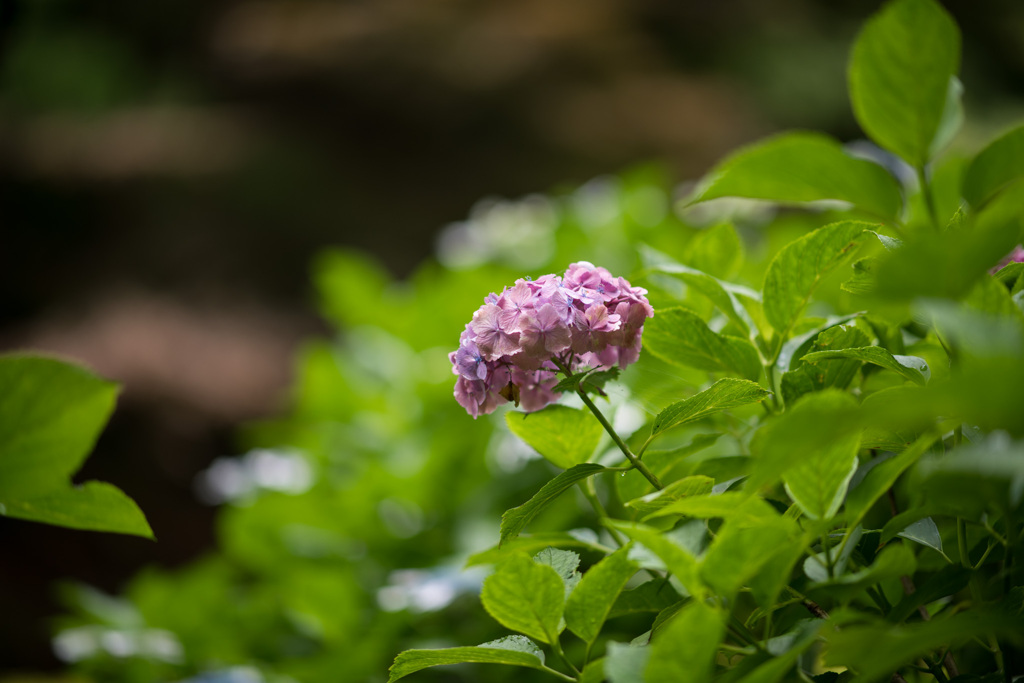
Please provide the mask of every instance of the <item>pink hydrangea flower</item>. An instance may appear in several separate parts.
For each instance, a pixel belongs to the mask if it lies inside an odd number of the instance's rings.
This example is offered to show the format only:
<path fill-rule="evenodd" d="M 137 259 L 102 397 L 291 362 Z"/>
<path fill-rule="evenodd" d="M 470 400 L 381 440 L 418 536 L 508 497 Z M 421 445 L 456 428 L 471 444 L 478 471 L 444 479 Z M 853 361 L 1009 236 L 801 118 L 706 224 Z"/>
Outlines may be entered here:
<path fill-rule="evenodd" d="M 643 288 L 634 287 L 626 280 L 588 262 L 571 264 L 564 275 L 546 274 L 535 280 L 521 279 L 499 294 L 489 293 L 461 335 L 459 348 L 449 355 L 456 376 L 455 399 L 474 417 L 492 412 L 497 406 L 512 400 L 529 412 L 538 410 L 557 400 L 560 395 L 552 390 L 558 381 L 556 360 L 574 371 L 584 367 L 599 368 L 624 367 L 639 359 L 643 323 L 654 314 Z"/>
<path fill-rule="evenodd" d="M 1017 245 L 1012 252 L 1003 258 L 997 265 L 990 269 L 990 274 L 994 274 L 1006 266 L 1012 263 L 1020 263 L 1024 262 L 1024 246 L 1020 245 Z"/>

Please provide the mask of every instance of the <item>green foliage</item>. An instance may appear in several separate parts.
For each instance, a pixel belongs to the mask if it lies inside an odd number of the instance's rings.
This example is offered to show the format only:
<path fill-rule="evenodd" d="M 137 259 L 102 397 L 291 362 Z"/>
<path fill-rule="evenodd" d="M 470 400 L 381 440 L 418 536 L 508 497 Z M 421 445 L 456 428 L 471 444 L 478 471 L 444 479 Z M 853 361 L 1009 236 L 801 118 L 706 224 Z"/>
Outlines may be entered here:
<path fill-rule="evenodd" d="M 0 515 L 74 528 L 130 534 L 152 538 L 153 534 L 144 516 L 135 503 L 117 488 L 107 483 L 91 481 L 75 486 L 69 481 L 88 455 L 114 408 L 118 387 L 80 368 L 54 359 L 23 355 L 0 356 Z"/>
<path fill-rule="evenodd" d="M 564 680 L 580 682 L 934 680 L 1005 680 L 1020 674 L 1024 484 L 1024 271 L 1014 265 L 989 273 L 1024 235 L 1019 126 L 971 159 L 948 161 L 939 156 L 960 123 L 959 31 L 936 0 L 894 0 L 871 18 L 853 48 L 848 78 L 855 115 L 869 138 L 915 167 L 917 182 L 905 182 L 816 133 L 784 134 L 736 153 L 709 173 L 693 201 L 711 216 L 703 228 L 688 223 L 689 208 L 646 227 L 630 218 L 629 199 L 642 189 L 669 195 L 628 175 L 615 183 L 613 218 L 595 228 L 580 215 L 578 196 L 553 196 L 552 266 L 530 274 L 507 272 L 497 260 L 476 270 L 427 264 L 406 282 L 394 282 L 380 267 L 355 253 L 329 252 L 314 267 L 322 308 L 339 329 L 337 340 L 313 344 L 302 354 L 294 404 L 286 416 L 248 429 L 248 446 L 294 450 L 313 473 L 309 490 L 298 495 L 262 490 L 220 512 L 221 553 L 181 572 L 142 574 L 116 610 L 102 610 L 79 593 L 64 627 L 173 636 L 181 657 L 136 654 L 132 670 L 98 649 L 78 669 L 98 679 L 127 683 L 172 680 L 234 666 L 254 666 L 269 680 L 379 680 L 392 657 L 391 680 Z M 449 353 L 469 312 L 501 284 L 583 259 L 620 271 L 647 288 L 656 315 L 646 322 L 640 360 L 621 373 L 599 369 L 558 383 L 564 402 L 534 413 L 470 420 L 453 400 Z M 732 225 L 715 212 L 723 197 L 746 197 L 795 206 L 763 225 Z"/>

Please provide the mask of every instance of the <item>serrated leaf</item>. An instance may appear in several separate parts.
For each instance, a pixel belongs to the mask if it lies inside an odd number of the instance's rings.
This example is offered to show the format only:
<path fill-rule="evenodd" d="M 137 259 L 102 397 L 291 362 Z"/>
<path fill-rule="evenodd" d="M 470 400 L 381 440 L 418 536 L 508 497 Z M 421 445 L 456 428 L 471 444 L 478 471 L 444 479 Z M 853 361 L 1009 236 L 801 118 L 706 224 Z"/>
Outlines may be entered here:
<path fill-rule="evenodd" d="M 567 600 L 565 611 L 565 619 L 567 628 L 589 644 L 597 638 L 604 623 L 624 586 L 638 570 L 637 564 L 629 559 L 629 546 L 627 545 L 598 562 L 587 571 Z"/>
<path fill-rule="evenodd" d="M 506 421 L 510 430 L 552 463 L 561 468 L 568 469 L 589 459 L 598 445 L 602 434 L 602 426 L 589 412 L 560 405 L 552 405 L 540 411 L 532 413 L 510 412 L 506 413 Z"/>
<path fill-rule="evenodd" d="M 420 670 L 436 666 L 466 663 L 488 663 L 518 666 L 543 670 L 544 666 L 542 656 L 525 649 L 512 649 L 503 646 L 495 648 L 494 643 L 502 641 L 495 641 L 475 647 L 461 647 L 431 650 L 409 650 L 398 654 L 389 670 L 389 683 L 396 681 Z"/>
<path fill-rule="evenodd" d="M 838 438 L 827 447 L 806 452 L 801 460 L 783 474 L 786 491 L 807 517 L 813 520 L 829 520 L 834 517 L 843 501 L 849 483 L 857 467 L 860 434 L 854 433 Z"/>
<path fill-rule="evenodd" d="M 576 552 L 554 548 L 544 548 L 533 557 L 534 562 L 542 565 L 549 566 L 558 573 L 564 584 L 566 597 L 570 595 L 582 577 L 577 570 L 580 562 L 580 557 Z"/>
<path fill-rule="evenodd" d="M 773 508 L 763 499 L 736 492 L 726 492 L 716 495 L 680 499 L 649 515 L 652 519 L 666 516 L 679 515 L 700 519 L 722 518 L 728 520 L 737 520 L 744 524 L 754 523 L 758 520 L 777 515 Z"/>
<path fill-rule="evenodd" d="M 804 394 L 830 387 L 846 389 L 855 377 L 861 366 L 862 362 L 840 360 L 816 365 L 802 362 L 807 359 L 806 355 L 801 355 L 796 368 L 783 374 L 780 388 L 785 404 L 791 404 Z M 808 353 L 815 351 L 841 349 L 866 345 L 869 341 L 868 336 L 855 326 L 837 325 L 822 331 L 816 338 Z"/>
<path fill-rule="evenodd" d="M 897 533 L 899 537 L 916 542 L 931 548 L 943 555 L 942 541 L 940 533 L 936 524 L 931 517 L 925 517 L 907 526 L 901 531 Z"/>
<path fill-rule="evenodd" d="M 850 257 L 859 243 L 864 232 L 870 229 L 871 225 L 863 222 L 846 221 L 827 225 L 792 242 L 782 249 L 771 262 L 766 273 L 764 285 L 764 312 L 769 322 L 782 338 L 787 336 L 823 277 L 837 268 Z"/>
<path fill-rule="evenodd" d="M 867 22 L 857 39 L 852 51 L 848 74 L 850 97 L 855 116 L 865 132 L 879 145 L 897 154 L 916 167 L 923 167 L 929 158 L 945 112 L 951 80 L 959 69 L 960 53 L 960 35 L 955 22 L 935 0 L 896 0 L 887 4 Z"/>
<path fill-rule="evenodd" d="M 709 605 L 699 600 L 691 600 L 679 612 L 653 639 L 650 649 L 650 659 L 645 670 L 644 680 L 650 683 L 671 681 L 675 683 L 705 683 L 710 679 L 718 646 L 724 635 L 727 615 L 720 609 Z"/>
<path fill-rule="evenodd" d="M 629 501 L 624 504 L 635 510 L 642 516 L 661 509 L 675 501 L 687 497 L 705 495 L 711 493 L 715 480 L 707 476 L 696 475 L 685 477 L 669 484 L 662 489 Z"/>
<path fill-rule="evenodd" d="M 1024 126 L 1018 126 L 993 141 L 975 157 L 964 174 L 962 189 L 963 197 L 976 208 L 981 206 L 1005 186 L 1024 177 Z"/>
<path fill-rule="evenodd" d="M 923 386 L 930 378 L 931 373 L 927 363 L 924 359 L 916 356 L 893 355 L 883 348 L 876 346 L 817 351 L 806 354 L 802 360 L 813 363 L 817 361 L 839 359 L 851 359 L 874 364 L 892 371 L 917 384 Z"/>
<path fill-rule="evenodd" d="M 777 135 L 740 150 L 723 161 L 710 172 L 690 204 L 728 196 L 761 199 L 785 203 L 798 203 L 822 200 L 841 200 L 884 218 L 893 218 L 900 210 L 902 201 L 898 183 L 887 171 L 877 164 L 848 155 L 837 141 L 820 133 L 796 132 Z"/>
<path fill-rule="evenodd" d="M 565 598 L 564 583 L 559 575 L 552 567 L 539 564 L 524 554 L 514 554 L 497 566 L 495 572 L 484 581 L 481 596 L 484 608 L 497 621 L 508 628 L 549 644 L 557 641 Z"/>
<path fill-rule="evenodd" d="M 145 517 L 133 501 L 116 487 L 102 482 L 90 482 L 72 487 L 70 479 L 88 455 L 114 408 L 118 387 L 76 366 L 50 358 L 14 354 L 0 357 L 0 513 L 12 517 L 74 528 L 130 534 L 154 538 Z"/>
<path fill-rule="evenodd" d="M 660 412 L 653 422 L 652 437 L 674 427 L 699 420 L 724 410 L 763 401 L 772 394 L 754 382 L 732 378 L 723 378 L 714 383 L 711 387 L 689 398 L 672 404 Z"/>
<path fill-rule="evenodd" d="M 705 370 L 735 373 L 750 379 L 757 379 L 762 373 L 761 363 L 756 349 L 748 340 L 716 333 L 696 314 L 683 308 L 671 308 L 659 311 L 657 315 L 645 324 L 643 343 L 646 350 L 669 363 Z"/>
<path fill-rule="evenodd" d="M 583 463 L 571 467 L 548 482 L 532 497 L 525 503 L 504 513 L 501 522 L 501 533 L 499 545 L 516 536 L 548 505 L 576 483 L 606 470 L 603 466 L 591 463 Z"/>

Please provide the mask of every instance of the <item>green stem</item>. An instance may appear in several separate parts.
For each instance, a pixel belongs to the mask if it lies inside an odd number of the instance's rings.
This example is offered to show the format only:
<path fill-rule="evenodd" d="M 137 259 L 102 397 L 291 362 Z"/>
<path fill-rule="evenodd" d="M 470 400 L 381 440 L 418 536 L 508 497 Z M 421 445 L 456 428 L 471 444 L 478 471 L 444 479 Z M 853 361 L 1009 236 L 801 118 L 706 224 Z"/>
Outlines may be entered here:
<path fill-rule="evenodd" d="M 828 577 L 831 579 L 835 579 L 835 570 L 831 554 L 831 549 L 828 543 L 827 533 L 822 535 L 821 541 L 822 543 L 822 548 L 826 561 Z"/>
<path fill-rule="evenodd" d="M 588 478 L 585 482 L 579 482 L 579 486 L 584 496 L 592 506 L 600 520 L 611 519 L 597 495 L 592 478 Z M 622 537 L 620 533 L 609 525 L 603 524 L 609 533 L 618 546 L 621 547 L 625 545 L 627 541 Z"/>
<path fill-rule="evenodd" d="M 660 490 L 664 487 L 657 478 L 628 447 L 587 394 L 582 389 L 578 381 L 574 385 L 576 393 L 598 420 L 617 446 L 633 467 L 639 471 L 656 489 Z M 567 378 L 573 378 L 574 376 L 567 364 L 556 358 L 551 359 Z"/>
<path fill-rule="evenodd" d="M 930 184 L 927 179 L 925 168 L 921 166 L 916 167 L 917 176 L 931 224 L 937 232 L 941 231 L 941 227 L 939 223 L 933 195 Z"/>
<path fill-rule="evenodd" d="M 564 652 L 557 637 L 552 638 L 549 633 L 549 640 L 551 640 L 551 645 L 553 650 L 559 657 L 570 669 L 578 678 L 580 672 L 567 657 Z M 576 680 L 576 679 L 566 677 L 570 680 Z"/>

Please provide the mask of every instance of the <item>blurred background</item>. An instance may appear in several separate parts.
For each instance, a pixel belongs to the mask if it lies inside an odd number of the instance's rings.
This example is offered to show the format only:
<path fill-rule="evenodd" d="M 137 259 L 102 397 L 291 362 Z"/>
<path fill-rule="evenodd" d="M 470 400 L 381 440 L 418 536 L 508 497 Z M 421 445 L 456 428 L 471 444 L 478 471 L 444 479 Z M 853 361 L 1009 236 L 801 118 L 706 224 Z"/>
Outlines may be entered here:
<path fill-rule="evenodd" d="M 213 549 L 218 498 L 197 492 L 195 478 L 220 456 L 240 454 L 239 426 L 276 415 L 288 405 L 302 340 L 332 334 L 316 306 L 309 268 L 324 247 L 339 245 L 372 253 L 391 277 L 405 278 L 433 253 L 441 230 L 495 206 L 479 200 L 574 188 L 594 179 L 639 168 L 668 188 L 697 177 L 734 147 L 785 128 L 818 128 L 849 142 L 860 135 L 846 99 L 845 60 L 856 30 L 880 3 L 857 0 L 739 0 L 723 3 L 658 0 L 349 0 L 167 0 L 135 1 L 0 0 L 0 350 L 38 348 L 76 359 L 124 385 L 117 412 L 80 477 L 110 480 L 136 499 L 149 518 L 160 542 L 58 529 L 0 517 L 0 673 L 56 671 L 63 666 L 49 643 L 55 617 L 64 611 L 54 582 L 76 580 L 114 594 L 142 567 L 180 568 Z M 1024 4 L 1014 0 L 949 0 L 944 3 L 962 27 L 968 122 L 959 144 L 975 148 L 1024 111 Z"/>

